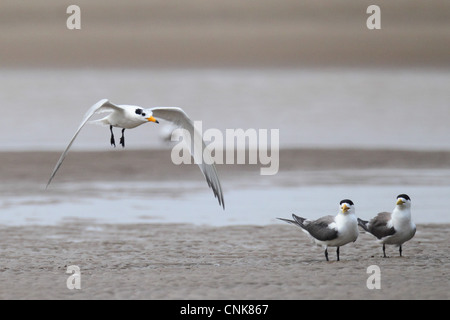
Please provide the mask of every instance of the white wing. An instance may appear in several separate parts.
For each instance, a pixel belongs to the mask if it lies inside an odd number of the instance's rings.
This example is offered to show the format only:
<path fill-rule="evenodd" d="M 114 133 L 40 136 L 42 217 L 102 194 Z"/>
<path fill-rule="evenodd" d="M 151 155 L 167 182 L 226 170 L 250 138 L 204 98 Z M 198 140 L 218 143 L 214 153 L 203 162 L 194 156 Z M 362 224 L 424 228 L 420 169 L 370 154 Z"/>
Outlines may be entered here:
<path fill-rule="evenodd" d="M 207 155 L 202 154 L 206 146 L 199 132 L 195 130 L 193 122 L 181 108 L 173 107 L 156 107 L 150 109 L 152 112 L 154 117 L 164 119 L 189 132 L 191 140 L 191 146 L 188 146 L 191 154 L 194 158 L 194 162 L 198 165 L 205 178 L 210 188 L 212 188 L 214 195 L 218 200 L 219 203 L 224 209 L 225 207 L 221 184 L 215 167 L 211 158 L 205 159 Z M 202 152 L 193 152 L 194 150 L 200 151 Z"/>
<path fill-rule="evenodd" d="M 65 158 L 70 148 L 80 131 L 92 116 L 96 113 L 109 111 L 122 110 L 121 107 L 113 104 L 106 99 L 102 99 L 95 104 L 87 111 L 82 120 L 77 130 L 65 150 L 62 154 L 57 163 L 53 171 L 47 184 L 46 188 L 48 187 Z"/>

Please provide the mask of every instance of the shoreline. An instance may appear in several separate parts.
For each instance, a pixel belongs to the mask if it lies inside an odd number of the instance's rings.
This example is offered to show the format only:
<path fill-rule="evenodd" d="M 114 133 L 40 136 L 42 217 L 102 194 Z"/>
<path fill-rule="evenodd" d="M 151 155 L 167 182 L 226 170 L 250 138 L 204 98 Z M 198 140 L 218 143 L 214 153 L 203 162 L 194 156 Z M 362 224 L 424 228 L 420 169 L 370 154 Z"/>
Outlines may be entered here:
<path fill-rule="evenodd" d="M 262 209 L 268 210 L 271 217 L 285 216 L 291 209 L 272 205 L 266 186 L 303 186 L 314 189 L 308 177 L 320 172 L 321 182 L 328 187 L 336 178 L 339 185 L 355 182 L 354 172 L 373 174 L 372 169 L 412 169 L 402 180 L 405 186 L 421 186 L 421 180 L 415 174 L 425 168 L 426 184 L 436 188 L 435 173 L 428 174 L 427 170 L 447 171 L 450 167 L 450 152 L 433 152 L 378 150 L 342 150 L 293 149 L 280 151 L 280 178 L 272 179 L 259 176 L 259 166 L 243 165 L 219 165 L 218 171 L 225 184 L 237 186 L 237 194 L 245 196 L 248 185 L 253 186 L 266 200 L 258 202 L 259 207 L 235 197 L 234 217 L 230 206 L 227 213 L 242 224 L 219 226 L 180 223 L 182 217 L 188 215 L 193 219 L 197 214 L 224 215 L 208 190 L 196 165 L 175 166 L 170 161 L 170 150 L 116 150 L 101 152 L 70 152 L 56 179 L 59 185 L 54 193 L 42 193 L 35 186 L 45 184 L 61 152 L 0 152 L 0 179 L 3 183 L 3 213 L 23 217 L 25 223 L 20 225 L 0 224 L 0 299 L 96 299 L 215 300 L 230 299 L 234 300 L 367 299 L 448 299 L 448 284 L 450 260 L 445 254 L 450 235 L 450 224 L 419 223 L 415 237 L 404 245 L 403 258 L 397 257 L 398 249 L 392 246 L 387 247 L 388 259 L 383 259 L 381 247 L 371 235 L 361 233 L 356 242 L 342 247 L 340 251 L 341 261 L 336 263 L 334 249 L 329 250 L 330 262 L 325 261 L 322 248 L 312 245 L 308 237 L 293 226 L 277 222 L 263 225 L 245 224 L 242 214 L 258 214 L 258 219 L 262 218 Z M 108 187 L 97 190 L 91 184 L 99 181 L 122 181 L 151 182 L 150 186 L 115 190 Z M 66 286 L 67 266 L 78 265 L 81 271 L 81 290 L 69 290 Z M 366 285 L 368 277 L 367 268 L 375 264 L 381 268 L 381 290 L 369 290 Z M 316 199 L 303 193 L 308 199 L 299 210 L 311 210 L 322 198 L 320 193 Z M 115 223 L 114 216 L 138 217 L 140 223 Z M 38 224 L 45 214 L 59 218 L 56 224 Z M 177 198 L 179 191 L 197 195 L 191 186 L 200 186 L 202 195 Z M 157 215 L 170 215 L 169 223 L 154 222 Z M 298 209 L 297 201 L 306 201 L 293 194 L 288 200 Z M 332 177 L 326 173 L 343 170 L 351 174 Z M 183 181 L 177 192 L 173 189 L 172 182 L 176 179 Z M 394 181 L 382 179 L 383 191 Z M 446 176 L 439 176 L 440 183 L 447 188 Z M 170 191 L 157 189 L 167 181 Z M 102 219 L 97 220 L 92 210 L 100 211 Z M 152 205 L 151 199 L 163 201 L 160 206 Z M 210 201 L 211 206 L 202 207 L 203 199 Z M 361 210 L 361 217 L 369 216 L 369 212 Z M 373 186 L 373 180 L 369 177 L 367 186 Z M 145 195 L 158 190 L 149 199 Z M 234 199 L 231 192 L 225 200 Z"/>
<path fill-rule="evenodd" d="M 448 255 L 450 220 L 445 201 L 450 193 L 450 146 L 448 142 L 448 91 L 450 27 L 450 3 L 439 0 L 381 2 L 381 30 L 368 30 L 368 2 L 340 1 L 263 0 L 248 2 L 237 0 L 146 1 L 79 0 L 81 30 L 70 30 L 66 4 L 45 0 L 23 4 L 7 0 L 0 11 L 0 36 L 4 110 L 2 144 L 3 148 L 34 148 L 38 150 L 0 150 L 0 299 L 94 300 L 103 299 L 204 300 L 294 300 L 449 299 L 450 259 Z M 279 149 L 279 174 L 263 177 L 259 171 L 266 165 L 216 165 L 224 191 L 226 211 L 219 206 L 197 165 L 173 165 L 170 148 L 165 148 L 157 129 L 131 133 L 127 149 L 109 147 L 107 130 L 87 132 L 77 146 L 88 146 L 93 150 L 71 150 L 47 191 L 46 183 L 86 107 L 101 97 L 129 103 L 184 106 L 193 119 L 200 118 L 211 127 L 283 128 L 285 146 L 353 146 L 333 149 L 305 147 Z M 294 212 L 312 219 L 334 211 L 340 199 L 350 198 L 358 205 L 357 216 L 365 219 L 393 207 L 393 196 L 406 192 L 414 201 L 415 238 L 404 244 L 402 258 L 395 246 L 387 246 L 388 259 L 382 258 L 382 248 L 372 235 L 361 233 L 357 241 L 340 248 L 340 262 L 336 262 L 335 248 L 329 248 L 330 262 L 326 262 L 322 248 L 315 246 L 301 230 L 276 219 Z M 72 291 L 67 287 L 69 265 L 80 268 L 81 289 Z M 381 290 L 368 289 L 369 268 L 377 265 L 381 273 Z M 428 150 L 372 149 L 372 145 L 423 148 Z M 128 149 L 128 146 L 156 145 L 155 149 Z M 40 151 L 43 145 L 55 151 Z"/>

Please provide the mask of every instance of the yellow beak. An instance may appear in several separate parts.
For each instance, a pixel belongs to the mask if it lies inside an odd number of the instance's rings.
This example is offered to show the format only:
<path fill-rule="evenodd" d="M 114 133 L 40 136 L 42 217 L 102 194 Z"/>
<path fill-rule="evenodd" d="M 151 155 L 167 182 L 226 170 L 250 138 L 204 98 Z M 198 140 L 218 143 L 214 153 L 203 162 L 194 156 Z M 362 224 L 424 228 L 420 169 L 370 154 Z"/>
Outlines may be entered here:
<path fill-rule="evenodd" d="M 343 212 L 347 212 L 350 208 L 345 204 L 343 204 L 342 209 Z"/>
<path fill-rule="evenodd" d="M 150 116 L 150 117 L 146 119 L 150 122 L 152 122 L 159 123 L 158 119 L 157 121 L 153 116 Z"/>
<path fill-rule="evenodd" d="M 395 204 L 400 205 L 401 205 L 405 203 L 402 199 L 398 199 L 397 203 Z"/>

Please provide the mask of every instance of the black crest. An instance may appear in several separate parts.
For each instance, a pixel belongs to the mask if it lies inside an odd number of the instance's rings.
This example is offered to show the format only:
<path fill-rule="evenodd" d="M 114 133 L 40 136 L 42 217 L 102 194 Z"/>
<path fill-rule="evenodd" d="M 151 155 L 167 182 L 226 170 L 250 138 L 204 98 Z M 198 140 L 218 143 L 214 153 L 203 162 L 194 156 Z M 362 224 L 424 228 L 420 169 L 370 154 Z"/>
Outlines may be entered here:
<path fill-rule="evenodd" d="M 397 196 L 397 200 L 399 198 L 403 198 L 407 200 L 411 201 L 410 197 L 408 195 L 404 194 L 401 194 Z"/>
<path fill-rule="evenodd" d="M 341 205 L 344 203 L 351 204 L 349 205 L 354 205 L 354 204 L 351 200 L 347 199 L 345 199 L 341 201 L 340 204 Z"/>

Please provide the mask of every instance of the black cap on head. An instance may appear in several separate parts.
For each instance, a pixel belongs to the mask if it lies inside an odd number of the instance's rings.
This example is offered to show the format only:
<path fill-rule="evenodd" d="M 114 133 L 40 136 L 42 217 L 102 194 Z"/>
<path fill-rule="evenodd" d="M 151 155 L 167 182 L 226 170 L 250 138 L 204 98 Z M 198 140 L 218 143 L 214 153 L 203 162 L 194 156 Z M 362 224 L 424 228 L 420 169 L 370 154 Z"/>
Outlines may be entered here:
<path fill-rule="evenodd" d="M 341 201 L 340 204 L 341 205 L 344 203 L 346 203 L 350 205 L 354 205 L 354 204 L 351 200 L 347 199 L 345 199 Z"/>
<path fill-rule="evenodd" d="M 408 195 L 404 194 L 401 194 L 397 196 L 397 200 L 399 198 L 403 198 L 407 200 L 411 201 L 410 197 Z"/>

